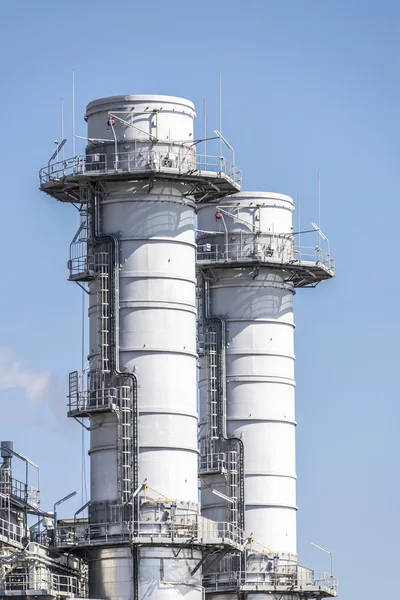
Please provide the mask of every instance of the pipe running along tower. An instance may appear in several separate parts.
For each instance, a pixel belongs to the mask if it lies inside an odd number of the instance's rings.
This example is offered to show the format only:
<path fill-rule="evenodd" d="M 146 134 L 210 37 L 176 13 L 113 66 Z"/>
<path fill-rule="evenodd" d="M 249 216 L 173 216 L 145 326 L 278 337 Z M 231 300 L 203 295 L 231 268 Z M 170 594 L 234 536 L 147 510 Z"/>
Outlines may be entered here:
<path fill-rule="evenodd" d="M 216 523 L 200 516 L 198 497 L 197 402 L 196 380 L 195 205 L 240 189 L 240 172 L 226 158 L 197 155 L 193 132 L 194 104 L 181 98 L 162 96 L 117 96 L 90 102 L 86 114 L 88 143 L 85 155 L 53 164 L 41 172 L 41 189 L 60 201 L 73 203 L 81 213 L 81 224 L 72 243 L 69 263 L 70 279 L 86 287 L 89 295 L 89 374 L 83 383 L 77 372 L 69 374 L 69 416 L 86 421 L 90 432 L 90 483 L 89 523 L 85 535 L 57 530 L 56 546 L 61 549 L 71 547 L 89 561 L 89 598 L 116 600 L 189 598 L 202 599 L 201 566 L 203 549 L 215 555 L 241 546 L 241 533 L 228 522 Z"/>
<path fill-rule="evenodd" d="M 193 131 L 194 105 L 177 97 L 132 95 L 99 99 L 86 106 L 87 144 L 85 155 L 58 162 L 58 152 L 40 174 L 42 190 L 61 202 L 73 204 L 80 212 L 80 225 L 70 247 L 69 276 L 89 294 L 89 365 L 87 374 L 70 373 L 68 415 L 90 430 L 90 499 L 70 525 L 55 523 L 53 544 L 58 551 L 71 553 L 88 564 L 90 600 L 201 600 L 205 592 L 212 597 L 269 595 L 271 600 L 314 599 L 337 595 L 334 575 L 319 575 L 299 565 L 296 550 L 294 371 L 292 298 L 296 288 L 313 286 L 333 276 L 333 261 L 317 244 L 309 255 L 296 246 L 292 225 L 293 200 L 280 194 L 241 192 L 241 172 L 220 153 L 223 144 L 232 149 L 221 136 L 217 156 L 200 155 Z M 199 369 L 200 421 L 197 416 L 196 365 Z M 198 487 L 198 476 L 201 482 L 201 511 Z M 197 241 L 194 213 L 198 212 Z M 87 510 L 88 518 L 76 518 Z"/>

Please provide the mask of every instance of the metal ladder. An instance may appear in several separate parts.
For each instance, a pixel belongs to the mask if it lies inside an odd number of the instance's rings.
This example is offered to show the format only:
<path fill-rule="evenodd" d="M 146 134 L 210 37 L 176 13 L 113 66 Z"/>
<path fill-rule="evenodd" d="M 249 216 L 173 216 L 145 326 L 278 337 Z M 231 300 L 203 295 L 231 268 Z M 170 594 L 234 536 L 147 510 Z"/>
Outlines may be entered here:
<path fill-rule="evenodd" d="M 133 415 L 130 386 L 122 385 L 119 381 L 114 381 L 115 386 L 109 389 L 115 390 L 116 394 L 117 432 L 117 461 L 119 498 L 122 503 L 126 503 L 130 501 L 132 490 L 132 447 Z M 111 351 L 110 342 L 111 338 L 110 327 L 111 318 L 110 309 L 110 253 L 101 251 L 95 254 L 97 290 L 98 341 L 100 352 L 98 367 L 99 376 L 110 374 L 111 367 L 110 363 Z"/>
<path fill-rule="evenodd" d="M 219 429 L 219 357 L 217 337 L 217 333 L 210 325 L 205 333 L 205 350 L 208 404 L 208 436 L 202 439 L 200 445 L 200 459 L 201 471 L 204 475 L 218 472 L 225 475 L 227 495 L 233 500 L 227 507 L 227 521 L 239 527 L 239 480 L 238 453 L 236 449 L 231 449 L 231 441 L 221 437 Z"/>
<path fill-rule="evenodd" d="M 208 384 L 208 394 L 209 420 L 209 437 L 213 439 L 218 439 L 218 360 L 217 333 L 209 329 L 205 334 L 206 371 Z"/>
<path fill-rule="evenodd" d="M 204 317 L 203 295 L 202 290 L 200 285 L 196 285 L 196 298 L 197 320 L 196 335 L 197 337 L 196 342 L 197 352 L 199 356 L 203 356 L 205 353 L 204 325 Z M 198 272 L 199 279 L 201 276 Z"/>
<path fill-rule="evenodd" d="M 228 508 L 230 517 L 229 521 L 237 526 L 239 525 L 239 512 L 238 508 L 239 504 L 239 499 L 238 495 L 239 487 L 238 456 L 238 452 L 235 450 L 231 450 L 227 452 L 227 485 L 229 492 L 229 496 L 234 501 Z"/>
<path fill-rule="evenodd" d="M 215 321 L 206 317 L 205 307 L 209 305 L 210 299 L 204 291 L 204 275 L 199 274 L 198 279 L 197 294 L 199 331 L 203 331 L 204 339 L 204 351 L 206 366 L 208 405 L 208 436 L 200 441 L 200 461 L 201 471 L 204 475 L 218 472 L 224 474 L 226 479 L 226 487 L 227 495 L 234 501 L 227 506 L 227 521 L 238 527 L 240 526 L 240 518 L 239 507 L 244 500 L 241 489 L 239 467 L 239 452 L 237 446 L 238 440 L 225 438 L 225 434 L 219 420 L 223 418 L 224 408 L 220 406 L 221 398 L 221 389 L 225 382 L 220 380 L 223 375 L 220 362 L 225 359 L 220 354 L 218 342 L 218 326 Z"/>
<path fill-rule="evenodd" d="M 118 403 L 119 407 L 118 414 L 118 438 L 117 443 L 118 481 L 119 493 L 122 503 L 128 503 L 131 497 L 132 487 L 132 451 L 133 415 L 131 397 L 131 391 L 130 387 L 121 385 L 118 389 Z"/>
<path fill-rule="evenodd" d="M 103 251 L 95 253 L 95 265 L 97 285 L 97 308 L 98 330 L 98 344 L 100 349 L 100 353 L 98 366 L 98 370 L 106 373 L 110 373 L 110 330 L 109 279 L 109 257 L 108 253 Z"/>

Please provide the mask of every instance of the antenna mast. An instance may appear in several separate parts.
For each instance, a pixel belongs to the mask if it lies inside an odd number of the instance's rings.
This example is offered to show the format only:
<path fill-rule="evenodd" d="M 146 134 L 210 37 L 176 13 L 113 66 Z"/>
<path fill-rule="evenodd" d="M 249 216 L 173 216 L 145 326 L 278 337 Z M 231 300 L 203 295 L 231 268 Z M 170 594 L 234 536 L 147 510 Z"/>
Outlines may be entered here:
<path fill-rule="evenodd" d="M 74 68 L 72 71 L 72 150 L 73 156 L 74 158 L 76 153 L 75 148 L 75 79 Z"/>
<path fill-rule="evenodd" d="M 219 131 L 222 136 L 222 75 L 221 70 L 218 71 L 219 77 Z M 220 157 L 222 157 L 222 139 L 220 139 L 220 146 L 219 154 L 220 152 Z"/>

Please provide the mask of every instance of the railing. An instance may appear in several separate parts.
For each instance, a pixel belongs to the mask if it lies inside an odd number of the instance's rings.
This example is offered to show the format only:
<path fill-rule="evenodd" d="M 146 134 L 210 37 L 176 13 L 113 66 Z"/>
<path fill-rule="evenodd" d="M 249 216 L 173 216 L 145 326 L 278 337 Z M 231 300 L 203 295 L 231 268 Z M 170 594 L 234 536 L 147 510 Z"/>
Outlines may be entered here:
<path fill-rule="evenodd" d="M 11 491 L 12 496 L 18 497 L 20 499 L 27 502 L 32 505 L 37 506 L 40 500 L 40 494 L 38 489 L 31 486 L 23 482 L 13 478 L 12 477 L 11 482 L 12 486 Z"/>
<path fill-rule="evenodd" d="M 310 246 L 299 246 L 294 248 L 294 258 L 300 265 L 306 263 L 315 263 L 321 265 L 329 271 L 334 273 L 335 269 L 335 260 L 330 255 L 330 254 L 318 246 L 314 247 Z"/>
<path fill-rule="evenodd" d="M 109 410 L 116 410 L 119 405 L 119 388 L 107 386 L 104 374 L 95 372 L 90 374 L 89 381 L 89 391 L 87 388 L 87 377 L 84 375 L 79 376 L 77 371 L 73 371 L 69 376 L 68 412 L 73 415 L 77 413 L 102 411 Z"/>
<path fill-rule="evenodd" d="M 30 574 L 27 568 L 24 570 L 18 573 L 14 573 L 7 575 L 2 583 L 0 583 L 0 587 L 7 591 L 26 591 L 31 590 L 33 591 L 46 590 L 60 595 L 73 597 L 79 594 L 79 585 L 77 579 L 71 576 L 49 573 L 42 573 L 38 576 L 34 573 Z"/>
<path fill-rule="evenodd" d="M 242 172 L 229 160 L 224 157 L 205 155 L 196 155 L 196 169 L 199 173 L 212 171 L 213 172 L 217 172 L 225 175 L 229 179 L 241 186 L 242 182 Z"/>
<path fill-rule="evenodd" d="M 200 262 L 212 262 L 221 263 L 232 262 L 245 263 L 251 261 L 255 261 L 267 264 L 276 263 L 274 264 L 306 266 L 310 264 L 319 265 L 326 270 L 333 273 L 335 266 L 334 260 L 329 253 L 318 246 L 302 246 L 294 247 L 293 243 L 293 239 L 283 238 L 276 236 L 255 236 L 247 237 L 242 241 L 231 243 L 214 244 L 201 242 L 197 248 L 197 260 Z"/>
<path fill-rule="evenodd" d="M 99 389 L 90 392 L 84 391 L 80 391 L 75 395 L 69 397 L 68 407 L 69 413 L 111 410 L 115 409 L 118 405 L 117 388 L 111 387 L 111 388 Z"/>
<path fill-rule="evenodd" d="M 84 525 L 78 524 L 68 527 L 58 526 L 55 546 L 59 547 L 72 546 L 81 546 L 111 544 L 129 540 L 135 542 L 136 538 L 141 540 L 145 539 L 155 543 L 167 543 L 191 541 L 195 544 L 210 543 L 221 544 L 232 544 L 239 547 L 243 542 L 242 531 L 236 526 L 226 522 L 215 522 L 198 516 L 193 518 L 177 516 L 174 520 L 164 522 L 158 521 L 147 521 L 91 524 Z M 136 531 L 137 535 L 132 534 Z"/>
<path fill-rule="evenodd" d="M 278 243 L 271 243 L 271 237 L 252 236 L 237 242 L 215 244 L 207 243 L 199 244 L 197 252 L 197 256 L 198 260 L 226 261 L 237 261 L 253 259 L 255 258 L 262 261 L 269 260 L 274 260 L 278 262 L 286 262 L 293 259 L 293 240 L 283 240 Z"/>
<path fill-rule="evenodd" d="M 25 590 L 31 589 L 32 583 L 30 585 L 29 574 L 26 570 L 26 572 L 22 573 L 8 575 L 0 585 L 7 591 L 16 590 L 27 591 Z M 39 587 L 35 589 L 40 589 Z"/>
<path fill-rule="evenodd" d="M 226 464 L 226 457 L 225 453 L 219 452 L 213 452 L 215 453 L 205 451 L 205 452 L 200 454 L 198 464 L 199 471 L 202 473 L 209 473 L 213 472 L 218 473 L 222 473 L 227 471 Z"/>
<path fill-rule="evenodd" d="M 272 570 L 268 572 L 246 571 L 234 571 L 214 573 L 208 573 L 205 577 L 204 582 L 204 586 L 207 591 L 231 591 L 239 589 L 246 591 L 252 590 L 263 591 L 279 588 L 288 589 L 286 588 L 295 589 L 322 590 L 327 592 L 334 597 L 337 593 L 338 585 L 337 579 L 327 573 L 315 571 L 296 565 L 278 567 L 276 571 Z"/>
<path fill-rule="evenodd" d="M 21 543 L 23 538 L 23 531 L 22 526 L 16 525 L 5 519 L 0 518 L 0 536 L 9 540 L 19 543 Z"/>
<path fill-rule="evenodd" d="M 75 280 L 83 279 L 84 281 L 94 277 L 94 258 L 88 254 L 88 247 L 89 235 L 87 218 L 85 218 L 80 225 L 70 245 L 70 258 L 68 262 L 68 266 L 70 273 L 70 279 Z"/>
<path fill-rule="evenodd" d="M 61 595 L 72 596 L 77 596 L 79 593 L 79 589 L 78 580 L 72 576 L 68 576 L 56 574 L 52 574 L 51 577 L 52 588 L 57 591 L 57 593 Z"/>
<path fill-rule="evenodd" d="M 31 486 L 26 483 L 11 477 L 11 473 L 10 469 L 3 468 L 5 469 L 0 469 L 0 493 L 6 496 L 12 496 L 30 504 L 36 507 L 39 503 L 40 497 L 40 493 L 38 489 Z"/>
<path fill-rule="evenodd" d="M 91 154 L 74 157 L 48 165 L 40 170 L 40 182 L 42 186 L 54 182 L 60 181 L 67 177 L 90 175 L 125 173 L 137 173 L 145 171 L 151 172 L 187 174 L 195 174 L 202 175 L 210 172 L 230 180 L 239 186 L 241 185 L 242 177 L 241 171 L 230 161 L 224 157 L 203 155 L 195 155 L 191 148 L 175 148 L 170 152 L 158 152 L 146 149 L 109 155 L 103 154 Z"/>

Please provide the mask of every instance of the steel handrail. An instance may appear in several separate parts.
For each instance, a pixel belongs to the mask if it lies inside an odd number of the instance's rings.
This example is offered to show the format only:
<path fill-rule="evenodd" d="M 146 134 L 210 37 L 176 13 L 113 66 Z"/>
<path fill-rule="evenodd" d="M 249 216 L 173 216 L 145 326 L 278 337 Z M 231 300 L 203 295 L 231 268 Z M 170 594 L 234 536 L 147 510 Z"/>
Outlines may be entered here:
<path fill-rule="evenodd" d="M 60 593 L 67 593 L 69 594 L 78 592 L 78 582 L 75 577 L 68 575 L 61 575 L 50 573 L 40 576 L 40 579 L 31 579 L 28 572 L 23 572 L 18 574 L 12 573 L 6 576 L 3 584 L 5 590 L 20 590 L 25 591 L 29 589 L 37 591 L 45 589 L 46 590 L 53 590 Z"/>
<path fill-rule="evenodd" d="M 240 184 L 242 179 L 241 171 L 229 160 L 224 157 L 209 155 L 196 155 L 192 152 L 187 151 L 184 153 L 181 148 L 168 152 L 159 152 L 152 150 L 137 150 L 133 152 L 123 152 L 116 154 L 107 155 L 103 153 L 97 153 L 77 156 L 47 165 L 40 170 L 40 182 L 42 186 L 52 182 L 60 181 L 70 176 L 80 176 L 94 174 L 99 174 L 133 172 L 139 172 L 145 170 L 160 172 L 176 171 L 180 173 L 213 172 L 224 175 L 236 183 Z"/>
<path fill-rule="evenodd" d="M 0 518 L 0 535 L 1 535 L 16 542 L 21 542 L 23 537 L 23 531 L 22 526 L 16 525 L 5 519 Z"/>
<path fill-rule="evenodd" d="M 332 591 L 335 596 L 338 588 L 338 579 L 325 572 L 317 572 L 299 565 L 278 566 L 278 570 L 267 571 L 223 571 L 207 573 L 205 582 L 205 586 L 208 590 L 212 590 L 237 588 L 238 585 L 243 585 L 247 587 L 255 586 L 259 589 L 266 588 L 287 587 L 289 578 L 291 584 L 294 588 L 299 587 L 303 588 L 308 587 Z"/>
<path fill-rule="evenodd" d="M 128 521 L 113 523 L 108 522 L 95 524 L 75 524 L 71 526 L 61 526 L 57 531 L 55 545 L 85 545 L 92 541 L 99 540 L 103 541 L 131 538 L 137 529 L 138 537 L 143 537 L 163 539 L 170 539 L 175 537 L 193 539 L 208 539 L 229 540 L 240 545 L 243 537 L 241 530 L 236 526 L 227 522 L 210 522 L 198 517 L 193 519 L 178 517 L 176 521 Z"/>
<path fill-rule="evenodd" d="M 270 262 L 286 264 L 294 264 L 311 263 L 322 266 L 333 272 L 335 267 L 335 261 L 328 253 L 319 247 L 295 246 L 291 245 L 286 242 L 273 249 L 264 248 L 258 238 L 253 238 L 258 241 L 255 245 L 252 240 L 234 243 L 224 244 L 217 244 L 203 243 L 198 245 L 197 250 L 197 261 L 208 260 L 218 262 L 225 262 L 234 260 L 239 261 L 246 261 L 256 259 L 266 263 Z"/>

